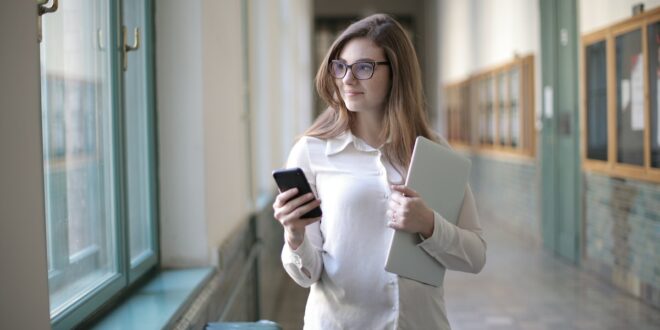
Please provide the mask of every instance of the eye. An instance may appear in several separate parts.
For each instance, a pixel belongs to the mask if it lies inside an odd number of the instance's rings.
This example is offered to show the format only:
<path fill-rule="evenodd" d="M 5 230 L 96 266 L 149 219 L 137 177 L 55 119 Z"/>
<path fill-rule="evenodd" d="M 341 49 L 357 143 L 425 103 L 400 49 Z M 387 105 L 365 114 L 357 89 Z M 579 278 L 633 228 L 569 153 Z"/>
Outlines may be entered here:
<path fill-rule="evenodd" d="M 345 63 L 337 61 L 333 61 L 331 64 L 331 70 L 334 76 L 339 77 L 343 77 L 343 76 L 346 71 L 347 66 Z"/>
<path fill-rule="evenodd" d="M 373 69 L 373 68 L 371 63 L 357 63 L 357 71 L 362 74 L 370 74 Z"/>

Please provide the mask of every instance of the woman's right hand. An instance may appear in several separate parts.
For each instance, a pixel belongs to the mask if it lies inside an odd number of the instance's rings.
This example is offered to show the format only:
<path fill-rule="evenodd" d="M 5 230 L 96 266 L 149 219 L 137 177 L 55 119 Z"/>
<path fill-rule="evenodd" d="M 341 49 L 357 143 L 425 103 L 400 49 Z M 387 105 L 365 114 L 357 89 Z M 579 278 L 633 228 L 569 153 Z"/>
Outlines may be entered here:
<path fill-rule="evenodd" d="M 285 238 L 289 246 L 294 250 L 298 248 L 303 241 L 306 226 L 320 220 L 321 217 L 300 219 L 300 217 L 320 205 L 321 200 L 314 200 L 314 193 L 309 193 L 296 198 L 292 198 L 298 193 L 298 188 L 292 188 L 277 195 L 276 199 L 273 205 L 275 219 L 277 219 L 283 227 L 285 231 Z"/>

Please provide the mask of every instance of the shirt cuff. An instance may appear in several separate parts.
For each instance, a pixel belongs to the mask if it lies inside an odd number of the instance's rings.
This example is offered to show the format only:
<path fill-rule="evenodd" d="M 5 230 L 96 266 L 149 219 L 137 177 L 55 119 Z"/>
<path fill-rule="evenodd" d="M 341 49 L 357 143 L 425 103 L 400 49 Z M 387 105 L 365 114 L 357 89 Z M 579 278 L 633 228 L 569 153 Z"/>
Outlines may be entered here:
<path fill-rule="evenodd" d="M 288 243 L 285 242 L 283 250 L 283 261 L 288 264 L 294 264 L 301 271 L 306 265 L 309 270 L 309 265 L 311 265 L 314 252 L 313 246 L 309 243 L 307 238 L 304 238 L 302 243 L 295 250 L 290 247 Z"/>

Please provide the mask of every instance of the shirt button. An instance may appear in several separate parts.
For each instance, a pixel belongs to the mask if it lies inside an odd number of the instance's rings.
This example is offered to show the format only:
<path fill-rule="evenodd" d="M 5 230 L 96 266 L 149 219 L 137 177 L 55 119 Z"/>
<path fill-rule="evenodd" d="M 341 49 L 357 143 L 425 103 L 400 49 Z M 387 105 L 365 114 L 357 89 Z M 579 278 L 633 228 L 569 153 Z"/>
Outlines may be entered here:
<path fill-rule="evenodd" d="M 294 263 L 297 267 L 301 267 L 302 266 L 302 262 L 300 256 L 296 255 L 293 256 L 293 261 Z"/>

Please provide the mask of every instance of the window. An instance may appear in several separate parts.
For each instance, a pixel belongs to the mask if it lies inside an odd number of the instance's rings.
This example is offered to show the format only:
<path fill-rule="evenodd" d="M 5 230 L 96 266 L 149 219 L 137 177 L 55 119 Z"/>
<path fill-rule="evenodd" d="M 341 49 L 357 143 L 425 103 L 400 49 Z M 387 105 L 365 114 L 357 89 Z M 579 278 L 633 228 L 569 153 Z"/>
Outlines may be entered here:
<path fill-rule="evenodd" d="M 585 48 L 585 54 L 586 58 L 587 100 L 587 106 L 586 119 L 588 124 L 586 140 L 587 146 L 587 158 L 597 160 L 607 161 L 608 140 L 607 137 L 608 118 L 607 113 L 608 104 L 607 95 L 607 79 L 606 46 L 605 41 L 599 41 Z"/>
<path fill-rule="evenodd" d="M 156 230 L 153 99 L 151 37 L 151 3 L 147 1 L 78 0 L 74 1 L 60 1 L 58 10 L 42 16 L 42 39 L 40 47 L 42 118 L 47 238 L 51 321 L 54 328 L 70 328 L 85 318 L 156 264 L 158 256 Z M 123 70 L 123 53 L 112 40 L 134 39 L 138 35 L 142 39 L 138 49 L 125 54 L 127 65 Z M 139 31 L 125 39 L 118 16 L 126 27 L 139 27 Z"/>
<path fill-rule="evenodd" d="M 620 35 L 615 38 L 616 56 L 616 84 L 617 100 L 616 107 L 617 139 L 616 143 L 617 149 L 617 162 L 634 165 L 643 165 L 643 148 L 644 108 L 643 93 L 644 89 L 643 68 L 643 58 L 641 40 L 641 31 L 637 29 Z"/>
<path fill-rule="evenodd" d="M 508 101 L 509 101 L 508 94 L 508 88 L 507 84 L 508 82 L 506 73 L 502 72 L 497 75 L 497 82 L 498 94 L 497 92 L 498 115 L 499 129 L 497 130 L 498 134 L 498 143 L 501 145 L 509 145 L 509 133 L 510 133 Z"/>
<path fill-rule="evenodd" d="M 445 87 L 445 92 L 447 113 L 448 133 L 448 139 L 455 145 L 469 145 L 471 133 L 470 126 L 469 109 L 464 108 L 463 105 L 467 104 L 469 97 L 470 89 L 469 84 L 463 83 L 460 83 Z"/>
<path fill-rule="evenodd" d="M 514 68 L 507 76 L 510 93 L 509 106 L 510 126 L 505 127 L 510 133 L 510 145 L 515 148 L 520 144 L 520 110 L 519 112 L 520 105 L 520 76 L 518 68 Z"/>
<path fill-rule="evenodd" d="M 484 95 L 484 103 L 485 121 L 484 125 L 485 129 L 485 135 L 482 143 L 486 145 L 491 145 L 494 143 L 495 139 L 496 123 L 495 119 L 494 98 L 494 81 L 492 77 L 488 77 L 484 82 L 484 85 L 482 86 Z"/>
<path fill-rule="evenodd" d="M 648 74 L 649 90 L 649 105 L 650 117 L 649 115 L 650 134 L 648 138 L 648 142 L 650 146 L 650 164 L 651 168 L 660 169 L 660 117 L 658 113 L 660 106 L 660 47 L 660 21 L 647 25 L 648 32 L 647 33 L 649 68 Z"/>
<path fill-rule="evenodd" d="M 660 8 L 636 17 L 582 37 L 583 59 L 583 86 L 584 100 L 582 118 L 582 126 L 586 131 L 583 136 L 583 166 L 585 170 L 601 172 L 612 176 L 660 182 L 660 136 L 658 132 L 658 80 L 660 76 L 658 53 L 660 42 Z"/>
<path fill-rule="evenodd" d="M 494 69 L 481 72 L 464 81 L 445 86 L 448 138 L 452 144 L 459 146 L 472 146 L 472 130 L 476 133 L 474 147 L 485 152 L 501 152 L 529 157 L 534 155 L 535 144 L 534 133 L 534 94 L 533 55 L 528 55 Z"/>

